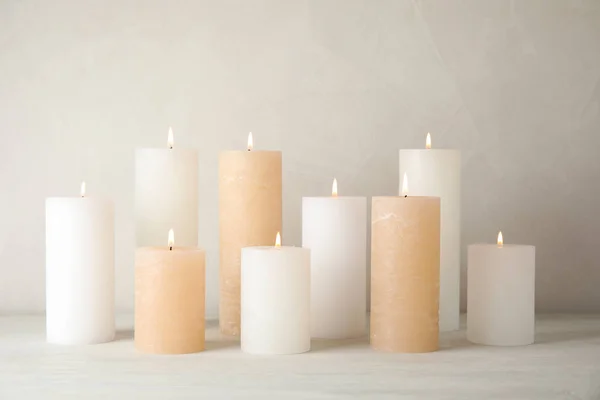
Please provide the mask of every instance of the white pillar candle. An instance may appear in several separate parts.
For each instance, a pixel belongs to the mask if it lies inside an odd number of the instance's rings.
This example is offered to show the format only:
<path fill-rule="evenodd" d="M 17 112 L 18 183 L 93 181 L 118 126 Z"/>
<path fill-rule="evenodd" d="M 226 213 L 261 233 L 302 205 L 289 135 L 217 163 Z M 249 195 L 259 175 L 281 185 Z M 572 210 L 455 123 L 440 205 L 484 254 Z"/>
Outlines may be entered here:
<path fill-rule="evenodd" d="M 135 160 L 135 198 L 136 238 L 137 246 L 157 246 L 164 245 L 164 234 L 172 228 L 178 233 L 178 243 L 182 246 L 197 246 L 198 238 L 198 156 L 196 150 L 174 148 L 173 143 L 172 131 L 170 129 L 166 149 L 137 149 Z"/>
<path fill-rule="evenodd" d="M 460 161 L 460 154 L 459 150 L 443 149 L 431 149 L 431 136 L 427 134 L 426 149 L 399 150 L 399 164 L 400 180 L 406 173 L 411 179 L 411 194 L 415 196 L 427 196 L 440 197 L 441 204 L 440 304 L 439 323 L 441 331 L 459 330 L 460 294 Z"/>
<path fill-rule="evenodd" d="M 65 198 L 47 198 L 46 203 L 46 325 L 47 339 L 48 343 L 75 345 L 100 343 L 111 341 L 115 334 L 114 311 L 114 207 L 112 202 L 96 198 L 85 197 L 85 183 L 83 183 L 81 197 Z"/>
<path fill-rule="evenodd" d="M 310 350 L 310 250 L 302 248 L 275 245 L 276 247 L 268 246 L 242 248 L 241 259 L 241 348 L 245 353 L 270 355 L 303 353 Z"/>
<path fill-rule="evenodd" d="M 467 319 L 467 339 L 474 343 L 487 345 L 508 346 L 528 345 L 534 343 L 535 311 L 535 246 L 502 244 L 502 237 L 499 233 L 498 244 L 476 244 L 468 246 L 468 296 Z"/>
<path fill-rule="evenodd" d="M 302 212 L 302 244 L 304 248 L 309 248 L 311 257 L 311 337 L 338 339 L 359 337 L 366 334 L 366 264 L 367 210 L 366 197 L 337 197 L 337 183 L 335 179 L 331 197 L 304 197 Z"/>

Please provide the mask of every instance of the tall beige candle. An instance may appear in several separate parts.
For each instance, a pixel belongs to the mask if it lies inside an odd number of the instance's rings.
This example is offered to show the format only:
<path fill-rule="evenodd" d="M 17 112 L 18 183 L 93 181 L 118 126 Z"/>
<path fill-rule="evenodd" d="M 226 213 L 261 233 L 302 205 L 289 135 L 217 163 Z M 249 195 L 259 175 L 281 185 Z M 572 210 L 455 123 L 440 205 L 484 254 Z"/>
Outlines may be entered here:
<path fill-rule="evenodd" d="M 219 213 L 220 235 L 220 329 L 223 334 L 232 335 L 240 335 L 240 291 L 241 269 L 241 249 L 244 247 L 272 245 L 273 237 L 282 229 L 282 156 L 280 151 L 251 151 L 251 136 L 249 136 L 249 150 L 221 152 L 219 159 Z"/>
<path fill-rule="evenodd" d="M 205 349 L 205 251 L 196 248 L 186 247 L 145 247 L 137 249 L 135 264 L 135 348 L 142 352 L 160 354 L 178 354 L 199 352 Z"/>
<path fill-rule="evenodd" d="M 440 225 L 440 199 L 433 197 L 402 197 L 373 197 L 372 204 L 371 315 L 370 339 L 372 347 L 377 350 L 407 353 L 431 352 L 438 349 L 439 321 Z"/>

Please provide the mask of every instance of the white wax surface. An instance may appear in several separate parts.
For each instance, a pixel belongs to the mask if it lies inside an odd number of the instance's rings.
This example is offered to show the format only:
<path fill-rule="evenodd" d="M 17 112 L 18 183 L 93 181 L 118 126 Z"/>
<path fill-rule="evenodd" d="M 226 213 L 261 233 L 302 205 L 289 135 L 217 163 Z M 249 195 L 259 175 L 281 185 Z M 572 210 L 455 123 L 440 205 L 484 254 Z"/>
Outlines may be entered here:
<path fill-rule="evenodd" d="M 467 337 L 470 342 L 487 345 L 508 346 L 526 345 L 534 342 L 535 292 L 535 247 L 522 245 L 505 245 L 501 247 L 490 244 L 476 244 L 468 246 L 468 296 L 467 319 Z"/>
<path fill-rule="evenodd" d="M 100 343 L 113 340 L 115 331 L 114 314 L 114 209 L 112 202 L 99 199 L 87 198 L 47 198 L 46 203 L 46 307 L 47 341 L 51 343 L 76 345 Z"/>
<path fill-rule="evenodd" d="M 173 229 L 175 233 L 175 240 L 178 246 L 197 246 L 198 242 L 198 160 L 197 151 L 186 149 L 137 149 L 135 160 L 135 196 L 136 238 L 137 246 L 165 246 L 169 229 Z"/>
<path fill-rule="evenodd" d="M 244 352 L 254 354 L 289 354 L 302 353 L 310 350 L 310 250 L 302 248 L 284 246 L 279 248 L 271 247 L 250 247 L 242 248 L 241 272 L 241 347 Z"/>
<path fill-rule="evenodd" d="M 311 253 L 311 337 L 338 339 L 359 337 L 366 335 L 366 272 L 367 210 L 366 197 L 304 197 L 302 213 L 302 244 L 304 248 L 309 248 Z"/>
<path fill-rule="evenodd" d="M 406 172 L 408 181 L 408 194 L 415 196 L 432 196 L 441 198 L 440 279 L 440 306 L 439 325 L 441 331 L 459 330 L 460 296 L 460 196 L 461 189 L 460 168 L 460 154 L 459 150 L 443 149 L 416 149 L 414 150 L 399 150 L 400 191 L 402 186 L 402 179 Z"/>

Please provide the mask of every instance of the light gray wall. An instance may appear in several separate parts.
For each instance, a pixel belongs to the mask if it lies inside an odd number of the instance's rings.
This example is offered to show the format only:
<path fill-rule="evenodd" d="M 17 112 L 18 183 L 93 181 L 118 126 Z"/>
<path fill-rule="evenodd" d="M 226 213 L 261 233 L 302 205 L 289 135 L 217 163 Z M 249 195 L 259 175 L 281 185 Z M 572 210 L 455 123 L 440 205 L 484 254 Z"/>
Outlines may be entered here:
<path fill-rule="evenodd" d="M 44 308 L 44 199 L 48 196 L 77 194 L 81 180 L 86 179 L 89 193 L 112 196 L 117 206 L 117 308 L 131 309 L 133 302 L 133 148 L 164 146 L 168 126 L 173 125 L 177 145 L 198 147 L 201 161 L 200 242 L 208 251 L 208 316 L 217 315 L 218 290 L 217 157 L 219 150 L 244 147 L 248 130 L 254 132 L 256 148 L 281 149 L 284 153 L 284 242 L 297 245 L 301 243 L 300 210 L 302 195 L 327 195 L 333 175 L 338 178 L 341 194 L 381 195 L 397 193 L 398 148 L 423 147 L 425 132 L 432 131 L 435 147 L 458 147 L 463 153 L 463 244 L 493 240 L 501 227 L 507 242 L 532 244 L 537 247 L 537 306 L 543 310 L 600 310 L 600 214 L 598 210 L 600 191 L 600 2 L 592 0 L 521 1 L 495 0 L 340 0 L 136 1 L 3 0 L 0 5 L 0 312 L 40 311 Z"/>

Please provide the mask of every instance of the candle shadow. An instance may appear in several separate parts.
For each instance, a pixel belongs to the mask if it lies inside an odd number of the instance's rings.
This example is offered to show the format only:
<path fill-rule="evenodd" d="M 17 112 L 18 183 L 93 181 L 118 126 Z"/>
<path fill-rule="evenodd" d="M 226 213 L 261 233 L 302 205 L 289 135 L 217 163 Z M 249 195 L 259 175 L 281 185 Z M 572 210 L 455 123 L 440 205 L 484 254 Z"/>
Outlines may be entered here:
<path fill-rule="evenodd" d="M 134 330 L 132 329 L 125 329 L 121 330 L 117 330 L 115 334 L 114 341 L 133 341 L 134 337 Z"/>
<path fill-rule="evenodd" d="M 207 340 L 205 343 L 205 351 L 215 351 L 227 349 L 231 349 L 236 348 L 241 349 L 239 340 Z"/>
<path fill-rule="evenodd" d="M 310 352 L 330 352 L 339 350 L 360 349 L 364 349 L 369 347 L 369 342 L 368 337 L 364 336 L 364 337 L 349 339 L 312 339 Z"/>
<path fill-rule="evenodd" d="M 544 332 L 536 333 L 535 338 L 534 344 L 544 344 L 564 342 L 575 341 L 583 341 L 594 340 L 600 343 L 600 330 L 570 330 L 572 331 L 552 332 Z"/>

